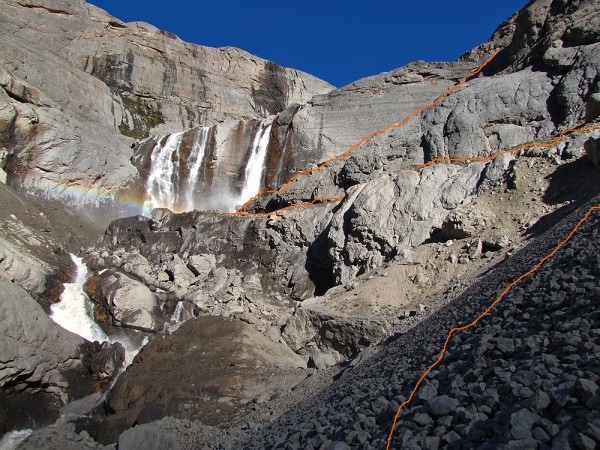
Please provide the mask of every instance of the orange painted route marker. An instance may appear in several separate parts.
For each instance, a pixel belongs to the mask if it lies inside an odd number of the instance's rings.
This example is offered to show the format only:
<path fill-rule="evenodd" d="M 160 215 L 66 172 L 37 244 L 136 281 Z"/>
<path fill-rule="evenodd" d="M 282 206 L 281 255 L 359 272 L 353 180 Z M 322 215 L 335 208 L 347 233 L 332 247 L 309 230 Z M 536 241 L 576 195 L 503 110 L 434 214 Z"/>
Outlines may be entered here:
<path fill-rule="evenodd" d="M 526 148 L 535 147 L 553 147 L 567 134 L 576 133 L 596 129 L 600 129 L 600 126 L 592 125 L 583 127 L 563 130 L 552 142 L 546 143 L 526 143 L 512 149 L 504 150 L 493 154 L 489 156 L 479 157 L 457 158 L 447 157 L 449 158 L 435 158 L 424 164 L 415 166 L 418 169 L 422 169 L 431 165 L 443 162 L 456 162 L 463 161 L 461 162 L 489 161 L 495 159 L 495 158 L 505 154 L 509 154 L 518 152 Z"/>

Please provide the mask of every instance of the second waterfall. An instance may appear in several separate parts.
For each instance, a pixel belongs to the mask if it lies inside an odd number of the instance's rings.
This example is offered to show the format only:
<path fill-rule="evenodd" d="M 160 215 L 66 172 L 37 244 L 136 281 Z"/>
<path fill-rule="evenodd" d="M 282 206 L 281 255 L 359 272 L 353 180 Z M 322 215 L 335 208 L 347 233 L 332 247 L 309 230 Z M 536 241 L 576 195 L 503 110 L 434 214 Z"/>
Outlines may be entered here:
<path fill-rule="evenodd" d="M 231 124 L 208 127 L 199 127 L 189 131 L 150 139 L 137 149 L 133 161 L 139 169 L 145 184 L 144 212 L 149 213 L 152 209 L 162 207 L 177 212 L 189 211 L 193 209 L 231 211 L 243 204 L 250 198 L 264 188 L 272 125 L 269 120 L 261 121 L 238 121 Z"/>

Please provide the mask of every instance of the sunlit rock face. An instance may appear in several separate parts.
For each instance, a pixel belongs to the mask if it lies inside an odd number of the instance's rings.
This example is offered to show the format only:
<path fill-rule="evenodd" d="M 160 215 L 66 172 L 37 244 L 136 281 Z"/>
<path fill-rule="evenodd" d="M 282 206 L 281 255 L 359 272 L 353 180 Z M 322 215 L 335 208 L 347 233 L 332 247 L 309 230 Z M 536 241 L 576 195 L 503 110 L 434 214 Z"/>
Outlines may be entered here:
<path fill-rule="evenodd" d="M 303 72 L 285 68 L 235 48 L 210 48 L 186 43 L 175 36 L 144 23 L 125 24 L 96 7 L 82 1 L 64 2 L 58 0 L 17 2 L 11 0 L 0 4 L 2 49 L 0 55 L 0 147 L 10 150 L 0 161 L 8 185 L 53 198 L 60 198 L 72 204 L 103 210 L 102 217 L 107 218 L 137 212 L 146 199 L 136 196 L 137 170 L 130 164 L 131 148 L 138 139 L 180 132 L 198 127 L 209 127 L 226 120 L 261 120 L 284 110 L 291 105 L 305 102 L 315 94 L 327 92 L 333 88 L 327 83 Z"/>

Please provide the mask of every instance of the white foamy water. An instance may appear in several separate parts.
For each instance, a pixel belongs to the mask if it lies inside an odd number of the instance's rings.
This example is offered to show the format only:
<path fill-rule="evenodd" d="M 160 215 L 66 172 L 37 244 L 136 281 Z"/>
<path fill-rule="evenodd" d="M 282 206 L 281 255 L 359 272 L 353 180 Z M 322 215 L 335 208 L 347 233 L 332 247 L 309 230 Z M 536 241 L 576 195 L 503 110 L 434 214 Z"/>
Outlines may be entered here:
<path fill-rule="evenodd" d="M 183 310 L 183 302 L 179 301 L 176 306 L 170 318 L 170 322 L 177 323 L 181 321 L 181 317 Z"/>
<path fill-rule="evenodd" d="M 62 327 L 80 336 L 89 341 L 109 341 L 108 337 L 96 322 L 92 319 L 93 305 L 83 290 L 83 286 L 88 277 L 88 270 L 82 259 L 72 254 L 70 255 L 77 268 L 76 277 L 74 283 L 65 283 L 63 292 L 58 303 L 51 305 L 51 318 Z"/>
<path fill-rule="evenodd" d="M 87 267 L 80 256 L 70 255 L 77 268 L 76 277 L 74 283 L 65 283 L 63 292 L 58 303 L 51 306 L 51 312 L 50 316 L 55 323 L 91 342 L 96 341 L 102 342 L 107 341 L 111 343 L 120 343 L 125 348 L 125 367 L 129 366 L 137 354 L 148 341 L 146 336 L 139 346 L 124 333 L 115 338 L 110 338 L 93 319 L 93 305 L 84 291 L 83 287 L 88 278 L 88 272 Z"/>
<path fill-rule="evenodd" d="M 13 450 L 17 449 L 24 440 L 31 435 L 33 431 L 30 429 L 25 429 L 23 430 L 16 430 L 6 433 L 0 440 L 0 450 Z"/>
<path fill-rule="evenodd" d="M 245 170 L 245 176 L 244 183 L 237 206 L 242 205 L 260 191 L 263 175 L 266 168 L 266 158 L 270 137 L 271 123 L 267 124 L 262 121 L 255 136 L 251 152 Z"/>
<path fill-rule="evenodd" d="M 188 169 L 188 178 L 186 186 L 187 190 L 185 194 L 186 203 L 185 206 L 186 210 L 193 210 L 195 206 L 194 192 L 198 182 L 199 176 L 199 172 L 205 159 L 210 127 L 203 127 L 198 129 L 195 137 L 194 144 L 187 163 Z"/>
<path fill-rule="evenodd" d="M 179 172 L 179 150 L 183 135 L 183 133 L 177 133 L 169 135 L 163 147 L 161 144 L 162 139 L 156 144 L 151 154 L 151 167 L 146 184 L 147 199 L 144 206 L 149 210 L 160 207 L 171 208 L 177 204 L 177 193 L 176 189 Z"/>

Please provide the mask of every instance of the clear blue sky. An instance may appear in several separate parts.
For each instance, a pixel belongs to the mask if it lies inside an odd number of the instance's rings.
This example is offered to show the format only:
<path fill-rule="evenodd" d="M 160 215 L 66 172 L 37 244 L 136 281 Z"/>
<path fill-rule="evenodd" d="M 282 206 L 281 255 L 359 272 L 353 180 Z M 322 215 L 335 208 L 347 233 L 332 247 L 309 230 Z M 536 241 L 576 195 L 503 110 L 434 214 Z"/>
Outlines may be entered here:
<path fill-rule="evenodd" d="M 284 66 L 303 70 L 340 87 L 360 78 L 388 71 L 419 59 L 430 61 L 452 61 L 465 51 L 487 40 L 501 22 L 526 4 L 527 0 L 431 0 L 423 2 L 412 0 L 303 0 L 299 1 L 271 0 L 162 0 L 90 0 L 95 4 L 125 22 L 144 21 L 176 34 L 185 41 L 213 47 L 234 46 Z"/>

